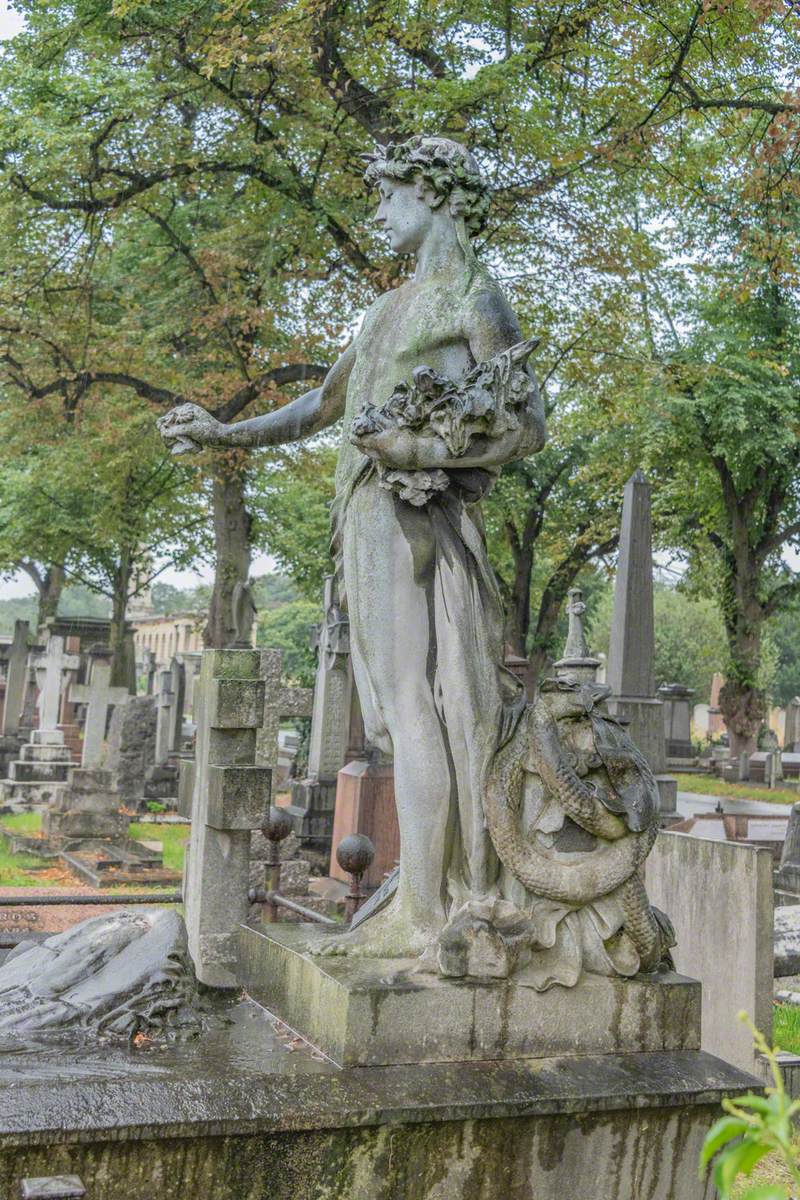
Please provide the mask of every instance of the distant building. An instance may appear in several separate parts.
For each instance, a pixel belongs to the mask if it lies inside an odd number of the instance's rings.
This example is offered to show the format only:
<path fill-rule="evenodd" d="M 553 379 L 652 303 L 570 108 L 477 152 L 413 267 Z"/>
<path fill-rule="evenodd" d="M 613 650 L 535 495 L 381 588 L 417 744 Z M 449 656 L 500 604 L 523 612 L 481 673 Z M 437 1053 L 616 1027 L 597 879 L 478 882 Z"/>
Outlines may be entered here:
<path fill-rule="evenodd" d="M 135 618 L 132 622 L 134 629 L 134 642 L 137 661 L 141 661 L 145 648 L 153 653 L 157 665 L 167 667 L 175 654 L 199 652 L 203 649 L 203 627 L 206 618 L 205 613 L 180 612 L 168 615 L 156 614 Z"/>

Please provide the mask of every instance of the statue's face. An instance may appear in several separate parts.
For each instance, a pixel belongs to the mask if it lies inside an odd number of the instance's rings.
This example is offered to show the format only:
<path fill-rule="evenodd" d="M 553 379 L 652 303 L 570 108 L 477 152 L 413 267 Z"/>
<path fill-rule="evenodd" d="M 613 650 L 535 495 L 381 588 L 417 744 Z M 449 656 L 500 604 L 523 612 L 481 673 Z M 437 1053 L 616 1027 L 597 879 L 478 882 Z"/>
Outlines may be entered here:
<path fill-rule="evenodd" d="M 379 184 L 380 200 L 375 219 L 388 235 L 392 251 L 400 253 L 416 253 L 433 225 L 434 213 L 414 182 L 405 183 L 384 177 Z"/>

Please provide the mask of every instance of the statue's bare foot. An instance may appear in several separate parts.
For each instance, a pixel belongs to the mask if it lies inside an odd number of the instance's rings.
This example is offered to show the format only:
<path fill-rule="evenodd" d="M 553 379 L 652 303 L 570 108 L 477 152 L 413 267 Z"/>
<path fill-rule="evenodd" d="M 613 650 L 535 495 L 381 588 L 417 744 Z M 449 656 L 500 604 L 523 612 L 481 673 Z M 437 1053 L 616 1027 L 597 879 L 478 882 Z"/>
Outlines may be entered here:
<path fill-rule="evenodd" d="M 345 955 L 355 957 L 396 958 L 417 958 L 425 954 L 436 942 L 444 922 L 444 916 L 438 921 L 430 920 L 422 924 L 406 915 L 395 903 L 371 918 L 356 929 L 334 937 L 328 941 L 308 946 L 309 953 L 321 956 Z"/>

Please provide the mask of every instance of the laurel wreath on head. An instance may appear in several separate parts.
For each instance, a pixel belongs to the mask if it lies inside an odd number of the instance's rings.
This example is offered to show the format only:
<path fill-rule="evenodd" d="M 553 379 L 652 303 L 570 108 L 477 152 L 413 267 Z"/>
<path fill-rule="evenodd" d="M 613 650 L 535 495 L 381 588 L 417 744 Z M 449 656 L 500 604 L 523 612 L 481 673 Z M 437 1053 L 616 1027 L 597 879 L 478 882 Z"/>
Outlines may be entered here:
<path fill-rule="evenodd" d="M 362 156 L 368 163 L 364 177 L 368 185 L 373 186 L 382 178 L 392 178 L 404 183 L 417 178 L 430 188 L 439 203 L 446 201 L 453 216 L 463 217 L 467 231 L 473 235 L 481 231 L 486 221 L 490 204 L 490 190 L 480 173 L 469 165 L 466 149 L 457 143 L 444 139 L 416 135 L 401 143 L 391 143 L 374 153 Z"/>

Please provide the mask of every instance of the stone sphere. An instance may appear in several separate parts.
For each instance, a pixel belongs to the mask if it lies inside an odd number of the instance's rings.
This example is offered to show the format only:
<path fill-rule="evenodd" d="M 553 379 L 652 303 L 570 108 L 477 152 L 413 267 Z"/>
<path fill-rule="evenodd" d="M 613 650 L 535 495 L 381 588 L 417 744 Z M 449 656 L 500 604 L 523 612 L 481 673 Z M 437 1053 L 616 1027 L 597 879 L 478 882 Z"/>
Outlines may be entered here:
<path fill-rule="evenodd" d="M 270 809 L 267 817 L 261 828 L 264 835 L 269 841 L 276 842 L 284 840 L 292 831 L 293 827 L 290 815 L 283 809 L 273 805 Z"/>
<path fill-rule="evenodd" d="M 342 839 L 336 850 L 336 856 L 339 866 L 347 873 L 358 875 L 362 874 L 373 861 L 375 854 L 375 847 L 369 838 L 361 834 L 352 834 Z"/>

